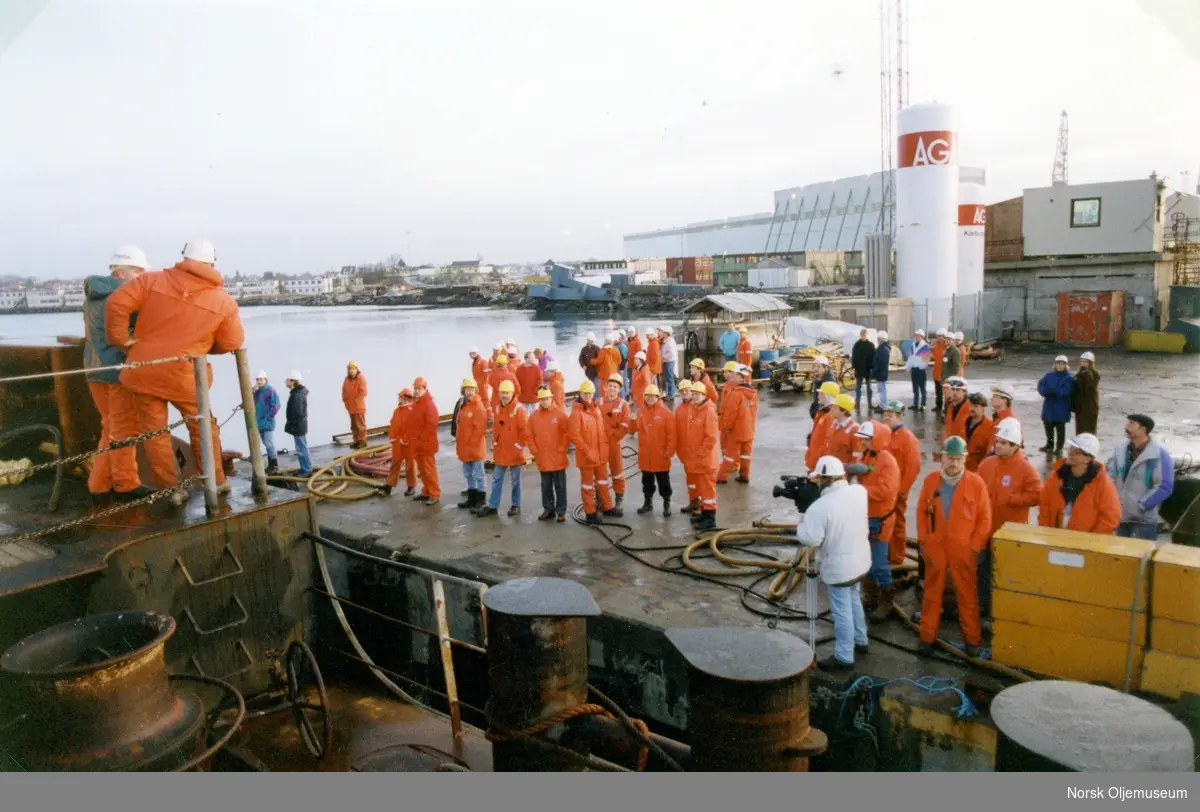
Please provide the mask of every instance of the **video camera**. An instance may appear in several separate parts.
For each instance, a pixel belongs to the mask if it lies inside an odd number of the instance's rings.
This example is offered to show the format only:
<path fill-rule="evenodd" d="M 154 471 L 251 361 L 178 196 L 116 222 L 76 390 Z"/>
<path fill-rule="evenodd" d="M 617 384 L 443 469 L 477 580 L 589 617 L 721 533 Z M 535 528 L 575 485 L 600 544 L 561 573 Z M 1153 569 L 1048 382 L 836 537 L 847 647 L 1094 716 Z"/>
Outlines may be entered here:
<path fill-rule="evenodd" d="M 819 485 L 806 477 L 788 475 L 780 476 L 782 484 L 774 487 L 772 494 L 774 498 L 790 498 L 794 503 L 799 513 L 804 513 L 820 497 L 821 493 Z"/>

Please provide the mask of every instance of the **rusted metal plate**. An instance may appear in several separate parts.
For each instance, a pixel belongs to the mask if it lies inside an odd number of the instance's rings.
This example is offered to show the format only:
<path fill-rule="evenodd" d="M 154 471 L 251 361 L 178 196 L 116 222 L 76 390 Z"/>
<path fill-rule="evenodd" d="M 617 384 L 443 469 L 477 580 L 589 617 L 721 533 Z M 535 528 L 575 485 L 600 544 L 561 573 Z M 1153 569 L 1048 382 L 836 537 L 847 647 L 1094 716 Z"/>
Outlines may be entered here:
<path fill-rule="evenodd" d="M 488 611 L 514 616 L 533 617 L 582 617 L 597 616 L 601 614 L 600 608 L 587 588 L 576 582 L 554 577 L 534 577 L 511 580 L 488 589 L 483 596 L 483 602 Z"/>
<path fill-rule="evenodd" d="M 668 639 L 694 669 L 715 678 L 745 682 L 772 682 L 791 678 L 803 673 L 812 665 L 814 657 L 812 649 L 797 636 L 777 630 L 727 627 L 723 628 L 684 628 L 670 629 L 665 632 Z"/>

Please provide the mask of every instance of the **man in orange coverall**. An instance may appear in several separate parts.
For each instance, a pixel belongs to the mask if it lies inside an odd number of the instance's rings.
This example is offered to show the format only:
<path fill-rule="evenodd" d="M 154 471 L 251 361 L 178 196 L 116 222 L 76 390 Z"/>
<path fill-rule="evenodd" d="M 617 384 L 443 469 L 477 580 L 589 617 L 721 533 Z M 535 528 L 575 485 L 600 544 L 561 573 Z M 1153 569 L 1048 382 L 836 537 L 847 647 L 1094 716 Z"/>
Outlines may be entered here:
<path fill-rule="evenodd" d="M 894 592 L 890 560 L 891 537 L 894 531 L 896 502 L 900 494 L 900 472 L 899 465 L 890 451 L 891 431 L 886 425 L 878 421 L 866 420 L 858 427 L 857 434 L 861 450 L 855 461 L 868 466 L 868 473 L 858 476 L 858 482 L 868 491 L 868 529 L 872 563 L 865 591 L 864 604 L 874 609 L 874 620 L 883 621 L 889 617 L 893 608 Z"/>
<path fill-rule="evenodd" d="M 720 442 L 722 460 L 717 477 L 718 484 L 726 484 L 730 473 L 738 469 L 737 482 L 749 483 L 753 444 L 755 435 L 758 406 L 758 391 L 750 382 L 752 371 L 748 365 L 740 365 L 737 370 L 741 378 L 740 384 L 730 391 L 724 402 L 719 416 Z M 693 382 L 693 390 L 700 384 Z"/>
<path fill-rule="evenodd" d="M 476 384 L 477 393 L 485 406 L 490 402 L 490 394 L 488 386 L 488 380 L 491 369 L 490 360 L 481 354 L 478 347 L 473 347 L 470 352 L 472 363 L 471 375 Z"/>
<path fill-rule="evenodd" d="M 527 444 L 540 473 L 543 512 L 537 517 L 539 521 L 555 520 L 559 523 L 565 522 L 566 505 L 566 472 L 569 462 L 567 454 L 568 415 L 555 401 L 554 393 L 549 389 L 543 388 L 538 391 L 539 408 L 529 417 L 527 425 Z"/>
<path fill-rule="evenodd" d="M 837 457 L 845 466 L 858 462 L 857 455 L 861 449 L 857 435 L 858 425 L 851 415 L 855 407 L 854 398 L 846 394 L 839 394 L 834 399 L 834 403 L 830 411 L 832 421 L 826 446 L 820 455 Z"/>
<path fill-rule="evenodd" d="M 991 506 L 985 483 L 978 475 L 966 470 L 967 443 L 962 437 L 948 436 L 943 444 L 941 470 L 929 474 L 924 481 L 917 504 L 918 533 L 924 570 L 924 589 L 920 620 L 919 656 L 930 656 L 934 652 L 940 623 L 946 578 L 952 581 L 967 657 L 978 657 L 982 649 L 982 634 L 977 589 L 977 557 L 986 545 L 991 529 Z"/>
<path fill-rule="evenodd" d="M 608 453 L 606 433 L 600 404 L 594 400 L 595 387 L 589 378 L 579 384 L 577 400 L 573 404 L 568 423 L 568 441 L 574 448 L 575 461 L 581 477 L 581 495 L 587 524 L 597 524 L 601 521 L 597 512 L 597 503 L 606 516 L 622 517 L 624 512 L 614 507 L 607 477 L 607 465 Z"/>
<path fill-rule="evenodd" d="M 751 342 L 748 336 L 747 328 L 743 326 L 738 328 L 739 336 L 739 341 L 737 347 L 737 361 L 739 365 L 749 367 L 751 366 L 753 355 L 753 351 Z"/>
<path fill-rule="evenodd" d="M 415 399 L 410 427 L 411 444 L 411 452 L 416 462 L 422 490 L 414 499 L 428 505 L 435 505 L 439 503 L 441 494 L 435 457 L 439 449 L 438 431 L 439 415 L 432 394 L 428 392 L 427 383 L 423 377 L 418 377 L 413 382 L 412 390 Z"/>
<path fill-rule="evenodd" d="M 605 387 L 605 397 L 601 405 L 605 426 L 608 451 L 607 462 L 609 475 L 615 496 L 615 508 L 622 508 L 626 485 L 622 441 L 630 430 L 631 409 L 629 403 L 621 397 L 623 386 L 623 377 L 620 372 L 614 372 L 608 377 Z"/>
<path fill-rule="evenodd" d="M 343 382 L 341 395 L 345 407 L 350 417 L 352 436 L 351 449 L 365 448 L 367 444 L 366 405 L 366 399 L 368 392 L 366 377 L 360 372 L 356 361 L 350 361 L 347 366 L 347 374 Z"/>
<path fill-rule="evenodd" d="M 694 484 L 694 491 L 699 503 L 699 512 L 692 515 L 692 524 L 697 531 L 712 530 L 716 528 L 716 514 L 718 507 L 716 480 L 720 459 L 717 446 L 719 431 L 716 407 L 708 398 L 707 390 L 701 385 L 691 384 L 690 389 L 691 406 L 684 405 L 686 417 L 683 430 L 677 437 L 677 451 L 690 487 Z"/>
<path fill-rule="evenodd" d="M 907 556 L 907 510 L 910 493 L 921 470 L 921 460 L 918 438 L 903 424 L 904 408 L 900 401 L 892 400 L 884 406 L 882 421 L 892 432 L 891 439 L 888 449 L 897 462 L 900 472 L 900 483 L 897 500 L 894 526 L 889 545 L 889 564 L 894 565 L 902 564 Z"/>
<path fill-rule="evenodd" d="M 457 504 L 458 508 L 476 510 L 485 504 L 486 494 L 484 462 L 486 458 L 486 441 L 488 408 L 480 392 L 483 387 L 473 378 L 465 378 L 461 385 L 462 404 L 458 411 L 453 432 L 456 444 L 456 454 L 461 464 L 467 488 L 461 495 L 467 498 Z"/>
<path fill-rule="evenodd" d="M 969 395 L 967 403 L 970 413 L 966 424 L 964 437 L 968 443 L 967 471 L 977 472 L 980 464 L 989 453 L 993 444 L 994 425 L 991 417 L 987 415 L 988 399 L 981 393 L 976 392 Z"/>
<path fill-rule="evenodd" d="M 110 294 L 105 307 L 105 335 L 110 345 L 126 348 L 126 362 L 139 362 L 185 355 L 224 354 L 240 348 L 245 338 L 236 301 L 223 289 L 223 278 L 215 268 L 215 250 L 208 240 L 193 240 L 185 246 L 181 262 L 160 272 L 144 274 Z M 201 447 L 194 366 L 183 361 L 123 370 L 119 381 L 132 395 L 129 406 L 114 413 L 114 428 L 119 440 L 167 427 L 167 404 L 173 405 L 187 421 L 193 453 L 199 463 Z M 179 473 L 169 435 L 163 434 L 144 442 L 157 488 L 177 488 Z M 219 492 L 228 494 L 230 487 L 224 478 L 218 422 L 210 417 L 216 480 Z M 188 497 L 181 489 L 170 497 L 177 504 L 183 504 Z M 136 326 L 130 335 L 130 320 L 136 312 Z M 212 369 L 209 364 L 207 378 L 211 387 Z"/>
<path fill-rule="evenodd" d="M 385 495 L 389 495 L 399 482 L 403 465 L 406 484 L 405 496 L 410 496 L 414 493 L 417 480 L 416 465 L 412 455 L 409 432 L 411 423 L 413 392 L 407 388 L 398 393 L 398 405 L 391 418 L 389 428 L 389 438 L 391 442 L 391 462 L 386 483 L 380 490 Z"/>
<path fill-rule="evenodd" d="M 500 354 L 497 358 L 488 379 L 488 386 L 491 392 L 491 399 L 489 405 L 489 416 L 494 417 L 500 405 L 500 398 L 499 385 L 506 380 L 511 381 L 514 385 L 515 394 L 520 394 L 520 386 L 516 375 L 510 368 L 510 360 L 506 354 Z"/>
<path fill-rule="evenodd" d="M 506 515 L 513 517 L 519 515 L 522 495 L 521 480 L 522 470 L 527 461 L 525 454 L 528 414 L 523 405 L 517 399 L 515 392 L 517 387 L 510 381 L 502 381 L 499 387 L 500 403 L 493 420 L 493 454 L 492 487 L 487 503 L 475 511 L 475 515 L 481 518 L 497 515 L 502 498 L 503 487 L 506 476 L 511 479 L 511 505 Z"/>
<path fill-rule="evenodd" d="M 1042 482 L 1036 470 L 1025 456 L 1021 448 L 1023 441 L 1021 426 L 1015 417 L 999 420 L 995 428 L 994 447 L 995 453 L 982 460 L 977 472 L 986 485 L 992 509 L 992 525 L 989 537 L 1007 522 L 1028 524 L 1030 509 L 1039 504 L 1042 488 Z M 990 542 L 979 557 L 979 589 L 981 610 L 986 616 L 990 603 Z"/>
<path fill-rule="evenodd" d="M 637 433 L 638 462 L 642 477 L 644 505 L 636 510 L 640 514 L 647 514 L 653 509 L 652 501 L 656 488 L 663 501 L 663 517 L 670 517 L 670 501 L 673 491 L 670 480 L 671 460 L 675 456 L 677 443 L 675 417 L 661 401 L 659 388 L 651 384 L 644 391 L 644 405 L 632 419 L 631 426 Z"/>
<path fill-rule="evenodd" d="M 807 446 L 805 454 L 805 461 L 806 469 L 810 472 L 814 470 L 821 456 L 825 456 L 829 438 L 833 425 L 833 419 L 832 410 L 836 399 L 841 393 L 840 386 L 835 382 L 824 382 L 818 391 L 818 399 L 819 407 L 813 418 L 813 426 L 807 439 Z"/>
<path fill-rule="evenodd" d="M 1112 535 L 1120 524 L 1121 510 L 1120 499 L 1115 485 L 1099 460 L 1100 446 L 1098 439 L 1092 434 L 1079 434 L 1066 443 L 1066 457 L 1058 462 L 1046 477 L 1039 502 L 1038 521 L 1040 526 L 1064 528 L 1081 532 Z"/>

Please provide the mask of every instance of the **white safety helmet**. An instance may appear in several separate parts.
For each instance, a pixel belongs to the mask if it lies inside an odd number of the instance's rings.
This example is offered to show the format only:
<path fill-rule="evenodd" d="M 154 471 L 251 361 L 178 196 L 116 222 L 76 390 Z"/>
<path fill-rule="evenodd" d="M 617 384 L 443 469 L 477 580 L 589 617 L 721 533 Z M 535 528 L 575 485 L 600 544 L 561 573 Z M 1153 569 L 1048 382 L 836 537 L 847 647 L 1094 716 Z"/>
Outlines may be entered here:
<path fill-rule="evenodd" d="M 812 475 L 834 477 L 845 476 L 846 472 L 843 463 L 837 457 L 831 456 L 823 456 L 818 461 Z"/>
<path fill-rule="evenodd" d="M 258 379 L 266 379 L 268 378 L 267 374 L 265 370 L 260 370 L 257 376 Z"/>
<path fill-rule="evenodd" d="M 951 376 L 946 382 L 949 387 L 955 389 L 960 389 L 965 390 L 969 388 L 967 380 L 965 378 L 958 376 Z"/>
<path fill-rule="evenodd" d="M 296 370 L 292 370 L 289 374 L 288 379 L 290 380 L 294 380 L 298 382 L 302 380 L 300 371 Z"/>
<path fill-rule="evenodd" d="M 661 331 L 666 333 L 669 335 L 673 335 L 673 328 L 669 326 L 668 326 L 661 328 Z"/>
<path fill-rule="evenodd" d="M 479 347 L 475 346 L 474 346 L 470 348 L 469 354 L 474 355 L 478 355 L 480 351 L 479 352 Z"/>
<path fill-rule="evenodd" d="M 1009 417 L 1003 419 L 996 425 L 995 438 L 999 440 L 1004 440 L 1018 446 L 1022 444 L 1023 439 L 1021 426 L 1019 422 L 1016 418 Z"/>
<path fill-rule="evenodd" d="M 185 244 L 182 254 L 183 258 L 197 261 L 202 263 L 211 264 L 215 263 L 215 249 L 211 241 L 204 239 L 194 239 Z"/>
<path fill-rule="evenodd" d="M 645 361 L 647 358 L 646 351 L 638 351 L 635 355 L 635 360 L 641 360 Z"/>
<path fill-rule="evenodd" d="M 1069 358 L 1065 355 L 1060 354 L 1054 358 L 1055 363 L 1069 363 Z"/>
<path fill-rule="evenodd" d="M 1100 451 L 1100 444 L 1098 439 L 1094 434 L 1087 433 L 1077 435 L 1067 442 L 1067 446 L 1074 447 L 1086 454 L 1094 458 L 1099 457 Z"/>
<path fill-rule="evenodd" d="M 559 366 L 557 361 L 552 359 L 547 364 L 547 371 L 559 371 Z"/>
<path fill-rule="evenodd" d="M 138 247 L 131 245 L 124 245 L 117 248 L 114 252 L 109 263 L 109 267 L 127 266 L 140 268 L 143 270 L 147 270 L 149 266 L 144 252 Z"/>
<path fill-rule="evenodd" d="M 595 340 L 595 335 L 593 332 L 589 332 L 586 336 L 586 340 L 592 342 L 596 341 Z"/>
<path fill-rule="evenodd" d="M 656 328 L 655 328 L 651 326 L 648 326 L 644 328 L 644 332 L 649 333 L 651 333 L 656 332 Z"/>
<path fill-rule="evenodd" d="M 875 427 L 872 421 L 866 421 L 859 426 L 856 436 L 863 439 L 873 439 L 875 435 Z"/>
<path fill-rule="evenodd" d="M 926 332 L 922 329 L 918 328 L 919 329 L 915 330 L 914 334 L 923 338 L 926 336 Z"/>
<path fill-rule="evenodd" d="M 638 332 L 636 326 L 630 325 L 628 328 L 627 333 L 631 335 L 636 335 Z"/>
<path fill-rule="evenodd" d="M 813 359 L 813 363 L 826 366 L 830 366 L 830 361 L 826 356 L 822 355 L 818 355 Z"/>
<path fill-rule="evenodd" d="M 992 393 L 1007 398 L 1010 402 L 1014 400 L 1013 387 L 1008 384 L 1001 384 L 992 387 Z"/>
<path fill-rule="evenodd" d="M 879 340 L 884 340 L 884 341 L 888 340 L 888 333 L 885 331 L 878 331 L 877 336 Z"/>
<path fill-rule="evenodd" d="M 1081 360 L 1086 360 L 1094 363 L 1095 357 L 1093 353 L 1088 350 L 1080 355 Z"/>
<path fill-rule="evenodd" d="M 947 337 L 947 332 L 945 328 L 939 328 L 934 335 L 937 337 Z"/>
<path fill-rule="evenodd" d="M 964 334 L 960 331 L 956 331 L 953 335 L 954 340 L 959 341 L 964 340 Z"/>

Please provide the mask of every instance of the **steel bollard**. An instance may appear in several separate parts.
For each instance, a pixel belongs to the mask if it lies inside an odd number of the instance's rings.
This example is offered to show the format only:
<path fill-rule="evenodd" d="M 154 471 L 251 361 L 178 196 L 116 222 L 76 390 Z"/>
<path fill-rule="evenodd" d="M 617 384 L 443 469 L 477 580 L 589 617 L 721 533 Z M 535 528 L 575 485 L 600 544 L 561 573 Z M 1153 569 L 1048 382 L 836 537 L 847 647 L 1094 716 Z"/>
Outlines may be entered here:
<path fill-rule="evenodd" d="M 252 470 L 252 492 L 259 497 L 267 494 L 267 481 L 262 448 L 258 431 L 251 377 L 246 349 L 242 348 L 234 351 L 239 381 L 242 406 L 246 423 L 248 444 Z"/>
<path fill-rule="evenodd" d="M 198 424 L 200 443 L 200 457 L 206 513 L 210 517 L 216 514 L 219 509 L 213 441 L 210 400 L 207 372 L 207 356 L 199 356 L 193 359 L 198 411 Z"/>
<path fill-rule="evenodd" d="M 810 758 L 824 752 L 829 744 L 825 733 L 809 725 L 809 671 L 814 661 L 813 649 L 796 636 L 781 631 L 746 628 L 717 628 L 709 629 L 672 629 L 665 632 L 669 641 L 689 664 L 689 730 L 691 734 L 691 770 L 699 772 L 807 772 Z"/>
<path fill-rule="evenodd" d="M 561 725 L 533 735 L 508 738 L 562 712 L 588 702 L 587 617 L 600 615 L 601 611 L 589 591 L 580 584 L 561 578 L 538 577 L 512 580 L 490 588 L 482 596 L 488 619 L 488 668 L 490 695 L 487 706 L 490 732 L 502 738 L 493 742 L 493 766 L 495 771 L 582 771 L 581 761 L 529 742 L 532 736 L 553 742 L 561 732 Z"/>

